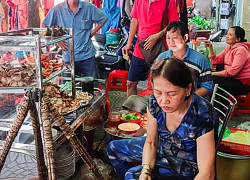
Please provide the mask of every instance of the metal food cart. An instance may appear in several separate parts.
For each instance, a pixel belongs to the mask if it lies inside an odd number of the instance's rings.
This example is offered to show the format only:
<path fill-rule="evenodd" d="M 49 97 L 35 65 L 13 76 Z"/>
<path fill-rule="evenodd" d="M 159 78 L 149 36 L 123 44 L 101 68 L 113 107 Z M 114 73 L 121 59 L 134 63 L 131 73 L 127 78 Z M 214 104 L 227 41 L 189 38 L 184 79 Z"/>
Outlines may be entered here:
<path fill-rule="evenodd" d="M 19 68 L 18 64 L 22 58 L 26 58 L 27 55 L 35 59 L 33 66 L 32 72 L 30 71 L 20 75 L 21 78 L 28 77 L 28 81 L 24 80 L 25 83 L 21 84 L 15 84 L 12 86 L 1 86 L 1 76 L 0 79 L 0 99 L 2 103 L 0 103 L 0 147 L 4 144 L 8 131 L 11 127 L 12 122 L 18 111 L 18 99 L 22 97 L 29 89 L 35 89 L 39 91 L 43 91 L 43 84 L 51 81 L 59 83 L 63 83 L 60 78 L 66 69 L 53 73 L 53 76 L 44 79 L 42 76 L 42 72 L 41 55 L 44 53 L 50 54 L 50 47 L 61 41 L 69 41 L 71 55 L 70 59 L 71 65 L 71 81 L 72 85 L 70 90 L 72 97 L 76 97 L 76 84 L 74 70 L 74 46 L 72 29 L 68 29 L 69 34 L 59 37 L 47 37 L 40 35 L 47 29 L 43 28 L 30 28 L 27 29 L 0 34 L 0 54 L 1 58 L 0 65 L 0 73 L 4 73 L 6 66 L 14 67 L 18 66 L 19 70 L 26 70 L 25 67 Z M 13 143 L 1 174 L 0 173 L 0 178 L 22 178 L 37 175 L 36 166 L 34 165 L 36 160 L 35 155 L 34 135 L 29 115 L 25 119 Z M 63 117 L 71 127 L 73 131 L 77 132 L 77 135 L 81 142 L 85 142 L 89 140 L 83 136 L 83 132 L 91 131 L 100 126 L 106 118 L 106 113 L 105 104 L 106 100 L 105 95 L 105 81 L 99 80 L 96 81 L 102 84 L 103 90 L 97 89 L 94 91 L 92 100 L 88 103 L 68 113 Z M 67 140 L 64 134 L 60 130 L 53 134 L 54 148 L 55 152 Z M 40 117 L 41 103 L 41 98 L 36 104 Z M 17 52 L 22 52 L 24 57 L 18 59 Z M 58 130 L 57 126 L 51 122 L 54 126 L 54 128 Z M 39 122 L 41 125 L 41 116 Z M 28 69 L 31 65 L 27 65 Z M 28 161 L 25 163 L 24 159 Z"/>

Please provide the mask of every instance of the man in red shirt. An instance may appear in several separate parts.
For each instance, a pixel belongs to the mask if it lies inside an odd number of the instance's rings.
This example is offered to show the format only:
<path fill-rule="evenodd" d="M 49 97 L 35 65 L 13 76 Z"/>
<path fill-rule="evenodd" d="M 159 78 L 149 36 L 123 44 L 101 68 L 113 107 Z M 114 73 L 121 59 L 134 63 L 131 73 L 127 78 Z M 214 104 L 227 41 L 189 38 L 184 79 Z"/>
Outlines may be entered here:
<path fill-rule="evenodd" d="M 132 18 L 130 26 L 130 32 L 127 44 L 122 48 L 123 55 L 127 56 L 132 46 L 132 42 L 136 33 L 138 37 L 138 41 L 136 42 L 131 62 L 129 70 L 127 85 L 127 98 L 131 95 L 137 95 L 137 87 L 138 81 L 147 79 L 149 69 L 139 47 L 138 42 L 146 38 L 147 38 L 144 47 L 145 50 L 152 48 L 159 38 L 165 37 L 167 23 L 174 21 L 178 21 L 179 17 L 177 11 L 175 0 L 170 0 L 167 11 L 167 15 L 164 19 L 164 29 L 161 31 L 161 27 L 164 11 L 166 7 L 166 0 L 135 0 L 132 10 L 131 15 Z"/>

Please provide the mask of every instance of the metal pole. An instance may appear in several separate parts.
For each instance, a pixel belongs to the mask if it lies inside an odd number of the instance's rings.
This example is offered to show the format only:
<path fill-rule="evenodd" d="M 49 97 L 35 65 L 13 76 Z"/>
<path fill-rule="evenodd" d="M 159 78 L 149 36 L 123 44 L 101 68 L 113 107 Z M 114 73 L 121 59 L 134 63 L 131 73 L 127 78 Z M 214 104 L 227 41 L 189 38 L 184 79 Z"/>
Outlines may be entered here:
<path fill-rule="evenodd" d="M 220 17 L 219 10 L 220 4 L 220 0 L 216 0 L 216 25 L 215 29 L 217 33 L 220 29 L 219 27 L 220 25 Z"/>
<path fill-rule="evenodd" d="M 75 98 L 76 96 L 75 77 L 75 66 L 74 51 L 74 33 L 72 28 L 70 28 L 70 35 L 73 37 L 69 39 L 70 47 L 70 57 L 71 69 L 71 73 L 72 89 L 72 97 Z"/>

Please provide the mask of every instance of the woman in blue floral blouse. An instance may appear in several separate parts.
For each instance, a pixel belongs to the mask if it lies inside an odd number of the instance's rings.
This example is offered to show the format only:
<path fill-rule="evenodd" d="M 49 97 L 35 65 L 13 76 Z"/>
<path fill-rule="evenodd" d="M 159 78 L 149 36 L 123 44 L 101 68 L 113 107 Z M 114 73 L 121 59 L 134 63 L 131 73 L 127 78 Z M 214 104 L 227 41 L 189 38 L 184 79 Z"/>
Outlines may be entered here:
<path fill-rule="evenodd" d="M 110 160 L 117 174 L 120 179 L 134 179 L 147 180 L 163 178 L 182 179 L 209 180 L 214 178 L 215 142 L 218 126 L 218 119 L 215 111 L 211 104 L 206 99 L 194 94 L 194 88 L 193 75 L 190 69 L 186 66 L 184 62 L 177 59 L 169 58 L 156 62 L 151 69 L 151 81 L 153 89 L 153 93 L 149 99 L 147 113 L 147 138 L 143 137 L 120 140 L 112 141 L 107 148 L 107 152 Z M 130 162 L 141 162 L 142 165 L 132 167 Z"/>

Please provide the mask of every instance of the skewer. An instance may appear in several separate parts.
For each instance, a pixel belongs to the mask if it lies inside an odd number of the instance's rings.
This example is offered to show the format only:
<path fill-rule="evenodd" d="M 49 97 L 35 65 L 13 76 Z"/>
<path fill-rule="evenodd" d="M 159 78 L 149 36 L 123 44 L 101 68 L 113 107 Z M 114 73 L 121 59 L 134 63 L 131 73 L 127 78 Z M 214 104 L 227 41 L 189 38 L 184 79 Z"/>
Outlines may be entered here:
<path fill-rule="evenodd" d="M 31 117 L 32 125 L 34 133 L 34 136 L 36 148 L 36 157 L 37 161 L 38 177 L 39 175 L 40 179 L 47 180 L 48 174 L 51 174 L 47 172 L 48 170 L 45 164 L 44 157 L 43 149 L 44 151 L 42 140 L 40 126 L 38 115 L 35 102 L 31 100 L 29 103 L 30 117 Z"/>
<path fill-rule="evenodd" d="M 50 117 L 48 108 L 47 104 L 44 104 L 42 100 L 41 114 L 42 112 L 42 122 L 43 126 L 44 142 L 46 155 L 48 171 L 48 176 L 49 180 L 55 180 L 56 178 L 55 167 L 54 152 L 54 148 L 52 134 L 51 128 Z"/>
<path fill-rule="evenodd" d="M 18 132 L 19 131 L 24 120 L 27 115 L 28 111 L 28 105 L 29 103 L 28 98 L 25 98 L 22 104 L 20 104 L 18 113 L 13 122 L 9 131 L 6 139 L 2 149 L 0 153 L 0 173 L 2 169 L 6 160 L 8 153 L 16 136 L 17 136 Z"/>

